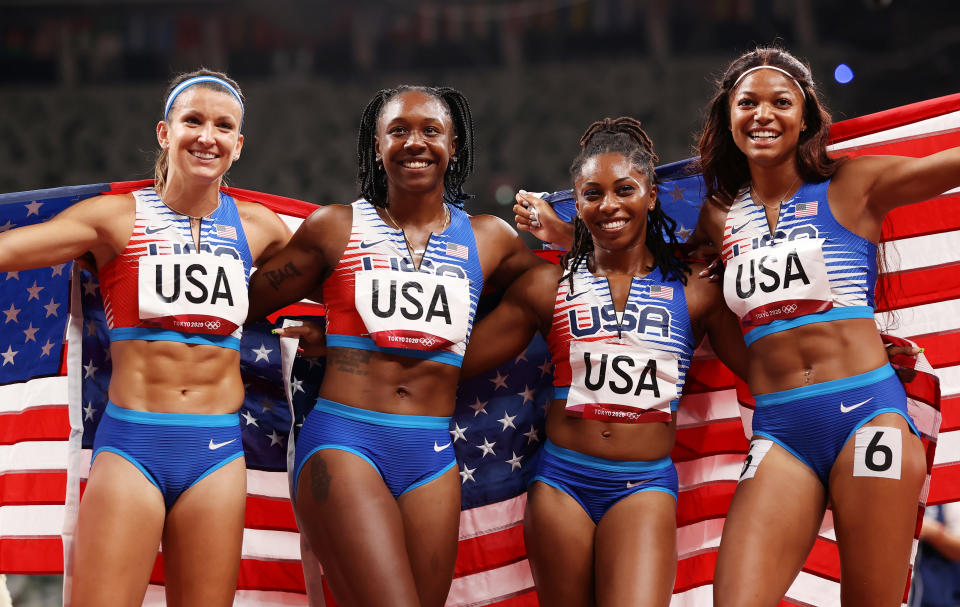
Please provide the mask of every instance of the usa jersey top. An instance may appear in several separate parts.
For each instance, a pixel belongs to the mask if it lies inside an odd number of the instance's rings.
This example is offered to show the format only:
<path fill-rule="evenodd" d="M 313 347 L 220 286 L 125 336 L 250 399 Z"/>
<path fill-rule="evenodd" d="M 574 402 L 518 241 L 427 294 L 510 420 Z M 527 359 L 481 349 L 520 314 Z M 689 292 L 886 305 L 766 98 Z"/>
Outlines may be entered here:
<path fill-rule="evenodd" d="M 246 318 L 248 305 L 247 288 L 252 265 L 252 259 L 235 201 L 228 195 L 221 192 L 218 208 L 200 221 L 199 248 L 194 243 L 189 217 L 175 212 L 166 206 L 151 186 L 134 192 L 136 208 L 134 228 L 125 249 L 100 270 L 100 281 L 109 336 L 112 341 L 133 340 L 168 341 L 219 346 L 239 350 L 242 325 Z"/>
<path fill-rule="evenodd" d="M 748 346 L 761 337 L 807 324 L 854 318 L 873 318 L 877 245 L 839 225 L 832 214 L 827 198 L 828 180 L 821 183 L 804 183 L 794 196 L 781 204 L 775 231 L 771 234 L 763 206 L 753 203 L 748 187 L 741 191 L 729 210 L 725 221 L 722 254 L 726 267 L 724 278 L 724 297 L 729 307 L 740 319 Z"/>
<path fill-rule="evenodd" d="M 676 410 L 695 345 L 683 284 L 680 280 L 666 280 L 658 267 L 645 276 L 633 278 L 622 316 L 618 319 L 607 278 L 594 276 L 582 263 L 573 275 L 573 288 L 565 278 L 558 286 L 552 324 L 546 340 L 554 366 L 554 399 L 566 399 L 566 413 L 576 417 L 626 423 L 670 421 L 672 411 Z"/>
<path fill-rule="evenodd" d="M 430 235 L 419 267 L 414 265 L 403 232 L 386 224 L 369 201 L 359 200 L 352 203 L 352 231 L 344 252 L 330 276 L 324 281 L 323 288 L 328 346 L 361 349 L 429 360 L 460 367 L 469 338 L 483 281 L 477 246 L 469 215 L 457 207 L 449 205 L 450 221 L 444 233 Z"/>

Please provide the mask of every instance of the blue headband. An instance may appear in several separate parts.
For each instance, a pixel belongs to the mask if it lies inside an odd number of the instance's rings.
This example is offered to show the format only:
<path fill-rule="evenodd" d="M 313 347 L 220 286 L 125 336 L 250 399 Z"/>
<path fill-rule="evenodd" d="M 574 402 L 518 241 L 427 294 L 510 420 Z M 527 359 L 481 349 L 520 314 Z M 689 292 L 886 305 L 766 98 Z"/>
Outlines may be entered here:
<path fill-rule="evenodd" d="M 186 80 L 182 82 L 173 89 L 169 95 L 166 102 L 163 117 L 166 122 L 171 108 L 175 100 L 184 90 L 193 85 L 204 82 L 210 82 L 218 84 L 227 89 L 237 100 L 240 104 L 241 108 L 241 124 L 243 120 L 244 110 L 244 105 L 241 97 L 238 91 L 231 85 L 223 79 L 213 76 L 197 76 Z"/>

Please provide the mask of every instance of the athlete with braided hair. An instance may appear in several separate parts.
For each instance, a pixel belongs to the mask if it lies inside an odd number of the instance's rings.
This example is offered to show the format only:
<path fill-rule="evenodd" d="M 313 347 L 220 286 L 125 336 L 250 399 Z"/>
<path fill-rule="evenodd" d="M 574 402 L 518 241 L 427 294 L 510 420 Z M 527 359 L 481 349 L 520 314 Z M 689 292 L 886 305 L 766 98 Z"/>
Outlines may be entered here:
<path fill-rule="evenodd" d="M 470 108 L 463 94 L 449 88 L 404 86 L 378 92 L 363 112 L 358 140 L 359 186 L 362 198 L 350 205 L 330 205 L 312 213 L 273 262 L 263 265 L 251 280 L 251 319 L 301 299 L 320 284 L 327 311 L 327 364 L 318 402 L 307 418 L 297 440 L 294 474 L 294 500 L 302 530 L 318 557 L 337 602 L 344 605 L 443 606 L 453 576 L 459 528 L 460 486 L 449 430 L 461 364 L 472 327 L 478 297 L 485 285 L 503 286 L 539 262 L 507 223 L 490 215 L 471 217 L 461 209 L 468 196 L 462 188 L 473 166 L 474 138 Z"/>
<path fill-rule="evenodd" d="M 677 403 L 694 348 L 707 333 L 716 352 L 734 372 L 742 372 L 745 351 L 734 316 L 723 306 L 720 286 L 707 280 L 686 280 L 693 269 L 676 256 L 675 223 L 660 209 L 654 166 L 656 159 L 652 143 L 635 119 L 623 117 L 593 122 L 580 141 L 581 151 L 571 166 L 577 210 L 573 245 L 560 264 L 532 268 L 511 285 L 497 307 L 477 324 L 462 372 L 468 376 L 487 370 L 519 353 L 538 330 L 545 336 L 554 364 L 555 399 L 547 411 L 546 442 L 528 496 L 524 528 L 526 545 L 541 605 L 557 606 L 614 605 L 669 605 L 676 568 L 676 522 L 677 472 L 669 456 L 675 440 Z"/>

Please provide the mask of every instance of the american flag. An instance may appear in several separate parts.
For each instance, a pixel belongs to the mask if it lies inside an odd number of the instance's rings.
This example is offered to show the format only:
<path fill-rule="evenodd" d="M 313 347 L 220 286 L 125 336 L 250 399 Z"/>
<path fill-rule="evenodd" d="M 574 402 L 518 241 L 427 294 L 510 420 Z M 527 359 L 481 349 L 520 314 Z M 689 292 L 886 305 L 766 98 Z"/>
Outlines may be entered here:
<path fill-rule="evenodd" d="M 467 259 L 469 254 L 469 250 L 467 246 L 458 243 L 448 242 L 446 245 L 446 255 L 463 259 Z"/>
<path fill-rule="evenodd" d="M 659 298 L 667 300 L 671 300 L 673 297 L 673 287 L 661 285 L 651 285 L 650 288 L 650 296 L 654 298 Z"/>
<path fill-rule="evenodd" d="M 214 225 L 217 236 L 221 238 L 236 240 L 237 238 L 237 231 L 234 226 L 226 225 L 216 224 Z"/>
<path fill-rule="evenodd" d="M 798 218 L 814 216 L 817 214 L 818 201 L 813 201 L 811 202 L 796 202 L 794 215 Z"/>
<path fill-rule="evenodd" d="M 0 475 L 0 573 L 61 574 L 82 484 L 90 465 L 82 433 L 100 418 L 109 365 L 95 279 L 72 263 L 61 267 L 0 275 Z M 516 360 L 461 387 L 451 433 L 456 446 L 463 490 L 460 549 L 448 605 L 532 606 L 537 604 L 522 542 L 523 488 L 535 450 L 542 442 L 543 405 L 550 399 L 549 364 L 542 343 L 534 343 Z M 922 373 L 909 390 L 915 397 L 911 409 L 925 437 L 933 463 L 927 504 L 960 501 L 960 241 L 959 190 L 894 212 L 884 227 L 884 240 L 895 243 L 897 272 L 883 278 L 888 296 L 880 297 L 878 319 L 889 334 L 910 338 L 923 347 L 944 392 L 940 412 L 930 405 L 932 385 Z M 248 396 L 240 411 L 248 464 L 248 496 L 243 555 L 236 605 L 306 605 L 300 560 L 299 539 L 289 500 L 284 456 L 291 419 L 297 424 L 311 404 L 320 370 L 317 361 L 294 359 L 289 387 L 294 406 L 292 415 L 277 387 L 281 346 L 265 324 L 247 328 L 242 353 Z M 746 450 L 751 408 L 739 404 L 733 376 L 703 349 L 692 364 L 679 414 L 675 458 L 680 472 L 681 490 L 678 506 L 678 567 L 673 606 L 711 606 L 711 582 L 723 517 L 733 493 Z M 836 148 L 850 154 L 879 153 L 922 155 L 960 144 L 960 94 L 833 125 Z M 786 597 L 786 605 L 839 605 L 839 564 L 829 515 L 811 557 Z M 116 183 L 0 196 L 0 230 L 45 219 L 84 196 L 128 190 L 143 184 Z M 684 239 L 694 227 L 703 185 L 684 162 L 661 167 L 661 200 Z M 236 196 L 260 201 L 281 213 L 293 227 L 315 207 L 307 203 L 235 189 Z M 162 569 L 155 569 L 146 604 L 163 605 Z M 570 194 L 553 196 L 562 213 Z M 309 303 L 290 312 L 317 313 Z M 892 309 L 898 313 L 895 326 L 887 315 Z"/>

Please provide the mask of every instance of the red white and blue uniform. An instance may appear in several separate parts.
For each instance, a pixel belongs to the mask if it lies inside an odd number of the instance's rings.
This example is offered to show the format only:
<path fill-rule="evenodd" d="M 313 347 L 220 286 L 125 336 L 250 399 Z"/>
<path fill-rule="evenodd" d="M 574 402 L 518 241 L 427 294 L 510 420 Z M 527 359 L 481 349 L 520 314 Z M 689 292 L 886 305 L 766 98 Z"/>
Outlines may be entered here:
<path fill-rule="evenodd" d="M 353 203 L 351 237 L 338 264 L 322 286 L 326 311 L 327 345 L 381 352 L 461 366 L 484 282 L 470 217 L 461 209 L 449 204 L 450 222 L 442 234 L 431 234 L 419 267 L 414 266 L 403 232 L 384 223 L 371 203 L 362 199 Z M 456 465 L 449 429 L 450 417 L 390 414 L 360 408 L 319 398 L 303 425 L 297 440 L 294 464 L 294 497 L 298 491 L 299 476 L 306 461 L 317 452 L 330 449 L 350 452 L 366 461 L 377 471 L 395 498 L 438 478 Z"/>
<path fill-rule="evenodd" d="M 554 399 L 566 399 L 566 412 L 572 416 L 621 423 L 670 422 L 677 406 L 694 347 L 693 334 L 682 280 L 666 280 L 659 268 L 652 270 L 646 277 L 633 277 L 622 317 L 616 313 L 607 278 L 592 275 L 584 263 L 573 274 L 573 285 L 565 278 L 558 286 L 552 325 L 546 340 L 554 365 Z M 542 482 L 568 494 L 577 501 L 595 524 L 619 501 L 636 493 L 651 491 L 663 492 L 677 498 L 678 480 L 676 468 L 669 456 L 649 461 L 620 461 L 596 457 L 560 447 L 548 440 L 539 453 L 536 472 L 530 482 Z"/>
<path fill-rule="evenodd" d="M 450 224 L 442 234 L 431 234 L 419 268 L 414 266 L 403 232 L 388 225 L 379 217 L 374 206 L 365 199 L 352 203 L 353 222 L 350 239 L 338 264 L 323 284 L 323 297 L 327 312 L 327 346 L 371 350 L 461 366 L 484 282 L 475 238 L 467 212 L 449 204 Z"/>
<path fill-rule="evenodd" d="M 831 212 L 827 196 L 830 180 L 819 183 L 804 183 L 794 196 L 781 204 L 775 230 L 771 233 L 763 206 L 753 203 L 748 187 L 741 191 L 726 215 L 722 253 L 725 262 L 724 293 L 728 305 L 740 318 L 747 346 L 765 336 L 812 323 L 874 317 L 874 291 L 877 274 L 877 245 L 840 225 Z M 815 471 L 826 487 L 836 457 L 856 431 L 882 413 L 898 413 L 917 432 L 907 412 L 905 392 L 892 367 L 887 364 L 863 374 L 767 394 L 755 395 L 756 407 L 752 422 L 754 435 L 774 441 Z"/>
<path fill-rule="evenodd" d="M 201 218 L 199 248 L 194 244 L 189 218 L 167 208 L 152 187 L 133 192 L 136 208 L 134 227 L 126 248 L 99 271 L 110 341 L 136 340 L 163 341 L 210 345 L 239 350 L 241 327 L 247 313 L 247 290 L 252 260 L 235 201 L 221 192 L 219 207 L 207 217 Z M 243 455 L 238 415 L 173 414 L 131 410 L 110 402 L 95 435 L 93 459 L 103 452 L 113 453 L 132 463 L 162 494 L 168 511 L 180 495 L 197 482 Z"/>
<path fill-rule="evenodd" d="M 724 228 L 722 256 L 727 267 L 724 279 L 724 295 L 729 307 L 740 317 L 748 346 L 761 337 L 806 324 L 853 318 L 874 318 L 874 291 L 877 275 L 877 245 L 838 224 L 831 211 L 826 197 L 830 180 L 819 183 L 804 183 L 794 196 L 781 204 L 775 230 L 771 233 L 763 207 L 752 200 L 749 188 L 742 190 L 728 212 Z M 817 281 L 819 267 L 823 269 L 823 280 Z"/>
<path fill-rule="evenodd" d="M 242 325 L 247 313 L 247 290 L 252 264 L 252 258 L 235 201 L 228 195 L 221 192 L 218 208 L 200 222 L 199 250 L 194 243 L 189 217 L 169 209 L 150 186 L 132 193 L 136 202 L 136 216 L 133 231 L 125 249 L 100 270 L 100 282 L 109 334 L 111 341 L 132 340 L 167 341 L 211 345 L 239 350 Z"/>
<path fill-rule="evenodd" d="M 660 269 L 654 269 L 646 277 L 634 277 L 622 316 L 618 318 L 607 279 L 592 275 L 582 263 L 573 275 L 573 288 L 566 278 L 559 283 L 551 328 L 546 340 L 554 363 L 555 399 L 567 399 L 567 412 L 572 415 L 607 421 L 630 423 L 654 421 L 669 421 L 678 404 L 694 347 L 694 340 L 683 284 L 680 280 L 666 280 Z"/>

